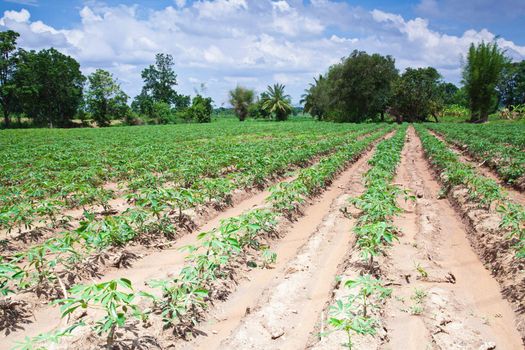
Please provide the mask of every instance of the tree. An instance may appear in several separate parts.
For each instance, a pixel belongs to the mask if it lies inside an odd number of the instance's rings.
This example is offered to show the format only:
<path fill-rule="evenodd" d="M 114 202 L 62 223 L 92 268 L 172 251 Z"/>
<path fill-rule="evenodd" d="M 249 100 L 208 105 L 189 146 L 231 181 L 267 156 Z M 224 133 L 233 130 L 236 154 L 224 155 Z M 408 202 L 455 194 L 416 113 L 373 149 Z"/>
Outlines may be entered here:
<path fill-rule="evenodd" d="M 79 63 L 74 59 L 61 53 L 55 49 L 51 48 L 37 52 L 33 51 L 20 51 L 18 68 L 15 74 L 18 95 L 21 101 L 22 109 L 37 124 L 47 124 L 51 127 L 56 126 L 68 126 L 82 101 L 82 94 L 85 77 L 81 74 Z"/>
<path fill-rule="evenodd" d="M 255 94 L 253 90 L 238 86 L 234 90 L 229 91 L 229 103 L 233 106 L 235 113 L 238 117 L 240 121 L 244 121 L 247 117 L 250 105 L 253 104 Z"/>
<path fill-rule="evenodd" d="M 317 118 L 320 120 L 324 119 L 326 117 L 330 107 L 330 98 L 328 94 L 328 81 L 323 75 L 319 75 L 319 77 L 314 79 L 314 84 L 310 83 L 308 88 L 302 96 L 300 103 L 304 105 L 304 111 Z"/>
<path fill-rule="evenodd" d="M 319 119 L 324 119 L 345 122 L 349 121 L 358 122 L 368 119 L 373 119 L 383 118 L 392 93 L 392 84 L 398 76 L 398 72 L 396 68 L 394 59 L 390 56 L 384 56 L 377 54 L 369 54 L 363 51 L 354 50 L 349 57 L 342 59 L 340 63 L 331 66 L 326 74 L 320 76 L 306 89 L 301 101 L 304 105 L 304 111 Z"/>
<path fill-rule="evenodd" d="M 448 106 L 449 105 L 458 104 L 457 98 L 459 90 L 459 89 L 455 84 L 451 83 L 442 83 L 441 86 L 443 101 L 444 104 Z"/>
<path fill-rule="evenodd" d="M 467 93 L 471 115 L 470 122 L 487 122 L 489 113 L 497 107 L 497 94 L 496 87 L 500 81 L 500 77 L 504 67 L 509 62 L 503 51 L 498 46 L 496 42 L 490 43 L 482 42 L 476 46 L 472 42 L 467 57 L 467 62 L 463 69 L 463 83 Z"/>
<path fill-rule="evenodd" d="M 499 93 L 500 101 L 505 107 L 510 108 L 517 105 L 525 104 L 525 61 L 520 61 L 522 62 L 509 63 L 505 65 L 502 71 L 502 77 L 497 89 Z"/>
<path fill-rule="evenodd" d="M 271 117 L 271 113 L 270 113 L 263 108 L 263 102 L 267 97 L 268 96 L 267 92 L 264 92 L 260 94 L 260 95 L 256 100 L 256 101 L 249 106 L 248 114 L 251 118 L 256 119 L 267 119 Z"/>
<path fill-rule="evenodd" d="M 98 69 L 88 77 L 89 85 L 86 94 L 86 99 L 87 107 L 93 118 L 99 126 L 109 126 L 111 119 L 124 119 L 127 108 L 127 104 L 128 96 L 121 90 L 120 86 L 115 80 L 110 72 L 100 69 Z"/>
<path fill-rule="evenodd" d="M 14 80 L 14 75 L 17 63 L 16 41 L 20 34 L 11 30 L 6 31 L 0 32 L 0 104 L 2 108 L 5 126 L 8 127 L 10 122 L 9 116 L 13 110 L 16 103 L 15 97 L 16 97 L 15 93 L 16 87 Z"/>
<path fill-rule="evenodd" d="M 176 101 L 177 94 L 173 87 L 177 85 L 177 76 L 174 71 L 173 67 L 174 67 L 173 57 L 168 54 L 159 53 L 155 56 L 156 61 L 154 65 L 151 65 L 142 71 L 141 76 L 144 81 L 142 93 L 151 97 L 153 101 L 166 103 L 170 105 Z"/>
<path fill-rule="evenodd" d="M 403 117 L 403 120 L 410 121 L 425 121 L 429 116 L 433 116 L 437 120 L 437 116 L 443 107 L 442 88 L 441 77 L 437 70 L 431 67 L 416 69 L 408 68 L 394 84 L 391 110 L 394 115 L 398 114 Z"/>
<path fill-rule="evenodd" d="M 172 110 L 170 104 L 163 102 L 153 102 L 151 113 L 149 116 L 155 124 L 166 124 L 175 123 L 175 114 Z"/>
<path fill-rule="evenodd" d="M 139 115 L 144 116 L 151 116 L 153 113 L 153 107 L 154 103 L 155 103 L 153 99 L 143 91 L 138 95 L 136 96 L 132 102 L 131 105 L 132 110 Z"/>
<path fill-rule="evenodd" d="M 334 119 L 338 121 L 350 121 L 355 122 L 362 121 L 366 119 L 375 119 L 384 112 L 388 104 L 391 93 L 391 85 L 398 75 L 394 59 L 390 56 L 384 56 L 377 54 L 368 55 L 366 52 L 354 50 L 348 58 L 342 60 L 340 64 L 332 67 L 328 73 L 329 88 L 328 92 L 332 107 L 331 113 Z"/>
<path fill-rule="evenodd" d="M 292 108 L 291 103 L 290 96 L 284 93 L 285 86 L 281 84 L 275 84 L 272 86 L 268 86 L 267 91 L 267 95 L 263 99 L 263 109 L 270 113 L 275 115 L 276 120 L 283 121 L 287 119 L 292 112 Z"/>
<path fill-rule="evenodd" d="M 191 119 L 199 123 L 207 123 L 211 122 L 211 115 L 213 111 L 212 103 L 212 99 L 209 97 L 205 98 L 199 94 L 194 97 L 192 102 L 192 106 L 188 108 L 189 110 L 188 112 L 191 117 Z"/>

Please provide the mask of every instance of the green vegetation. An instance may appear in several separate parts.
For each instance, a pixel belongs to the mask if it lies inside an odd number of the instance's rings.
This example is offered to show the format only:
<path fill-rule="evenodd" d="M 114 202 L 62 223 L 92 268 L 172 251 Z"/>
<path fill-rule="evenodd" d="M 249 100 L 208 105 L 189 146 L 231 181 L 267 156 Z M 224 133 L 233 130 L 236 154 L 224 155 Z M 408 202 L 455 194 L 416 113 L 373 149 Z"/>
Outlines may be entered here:
<path fill-rule="evenodd" d="M 175 334 L 184 337 L 201 318 L 207 304 L 222 293 L 220 283 L 215 283 L 219 279 L 233 279 L 233 265 L 243 262 L 252 267 L 259 265 L 265 267 L 277 258 L 264 243 L 265 237 L 273 236 L 279 218 L 288 216 L 288 209 L 277 204 L 283 197 L 276 195 L 276 186 L 267 199 L 268 208 L 254 209 L 237 216 L 222 221 L 218 227 L 198 235 L 197 245 L 185 247 L 189 254 L 185 266 L 176 277 L 166 280 L 150 282 L 150 286 L 159 289 L 158 293 L 149 294 L 132 292 L 131 281 L 122 280 L 75 286 L 63 294 L 65 298 L 57 301 L 62 307 L 64 318 L 78 308 L 96 307 L 105 310 L 105 316 L 96 322 L 93 329 L 100 334 L 106 334 L 109 346 L 114 342 L 115 329 L 125 325 L 129 317 L 144 320 L 151 313 L 160 314 L 166 326 L 174 329 Z M 30 261 L 23 273 L 27 278 L 20 286 L 26 288 L 32 285 L 40 288 L 51 283 L 63 284 L 58 266 L 65 266 L 67 271 L 74 271 L 73 264 L 82 253 L 81 246 L 89 252 L 96 252 L 110 245 L 119 245 L 135 237 L 146 226 L 171 217 L 159 217 L 165 210 L 154 209 L 154 221 L 142 216 L 143 209 L 128 211 L 128 215 L 105 217 L 101 221 L 92 216 L 87 219 L 94 221 L 81 223 L 79 229 L 64 234 L 36 247 L 37 254 L 20 252 L 15 262 Z M 296 160 L 298 164 L 303 163 L 316 154 L 326 153 L 319 162 L 310 167 L 298 170 L 295 178 L 285 190 L 284 198 L 299 198 L 302 202 L 308 197 L 319 193 L 348 163 L 359 155 L 375 140 L 388 132 L 391 128 L 379 128 L 375 125 L 370 125 L 364 130 L 344 134 L 339 138 L 321 139 L 317 149 L 310 143 L 308 155 Z M 138 205 L 144 205 L 143 200 L 151 204 L 151 209 L 159 203 L 165 203 L 173 198 L 169 189 L 163 190 L 152 188 L 145 197 L 133 195 Z M 180 208 L 192 204 L 200 194 L 192 189 L 179 198 L 174 207 L 179 208 L 177 219 L 181 214 Z M 135 301 L 140 296 L 152 301 L 151 307 L 146 311 L 139 309 Z M 249 261 L 247 252 L 259 251 L 260 261 Z M 38 343 L 50 337 L 40 335 L 28 341 Z M 5 265 L 6 276 L 18 273 Z M 285 158 L 286 167 L 293 163 L 292 158 Z M 151 195 L 158 193 L 166 197 L 152 199 Z M 166 227 L 162 227 L 158 233 L 166 231 Z M 312 131 L 306 137 L 312 140 Z M 336 130 L 327 124 L 332 133 Z M 263 169 L 268 172 L 268 165 Z M 7 286 L 10 282 L 1 284 Z"/>
<path fill-rule="evenodd" d="M 330 306 L 329 324 L 336 330 L 345 332 L 347 339 L 345 346 L 349 349 L 353 348 L 352 338 L 354 334 L 363 335 L 376 335 L 379 324 L 377 320 L 370 311 L 371 309 L 378 308 L 381 301 L 390 296 L 391 290 L 383 286 L 383 282 L 375 278 L 368 274 L 365 274 L 354 280 L 349 280 L 345 282 L 344 286 L 350 289 L 351 294 L 341 299 L 337 299 L 334 305 Z"/>
<path fill-rule="evenodd" d="M 525 188 L 525 126 L 519 124 L 495 125 L 483 125 L 479 126 L 455 124 L 427 124 L 428 128 L 444 136 L 447 141 L 462 148 L 465 147 L 470 155 L 480 162 L 485 163 L 495 170 L 506 183 L 512 184 L 519 188 Z"/>
<path fill-rule="evenodd" d="M 240 121 L 244 121 L 248 115 L 249 109 L 254 100 L 254 95 L 255 95 L 254 91 L 240 86 L 237 86 L 234 90 L 229 91 L 229 101 L 232 106 L 236 114 Z"/>
<path fill-rule="evenodd" d="M 371 169 L 364 175 L 366 190 L 361 196 L 351 199 L 351 203 L 362 212 L 353 230 L 357 237 L 357 246 L 361 251 L 363 259 L 368 265 L 370 271 L 374 270 L 374 256 L 378 255 L 396 239 L 396 229 L 392 223 L 393 217 L 402 211 L 397 204 L 397 197 L 405 192 L 397 186 L 390 183 L 394 175 L 400 159 L 401 150 L 405 141 L 406 125 L 404 125 L 389 139 L 383 141 L 378 144 L 374 155 L 369 162 Z"/>
<path fill-rule="evenodd" d="M 305 111 L 322 120 L 327 120 L 353 122 L 359 122 L 369 119 L 378 120 L 377 116 L 385 114 L 392 93 L 391 86 L 398 74 L 393 57 L 376 54 L 370 55 L 365 52 L 356 50 L 347 58 L 343 58 L 340 63 L 332 66 L 324 76 L 319 76 L 305 93 L 303 97 L 305 104 Z"/>
<path fill-rule="evenodd" d="M 88 77 L 89 84 L 85 94 L 87 111 L 91 114 L 95 122 L 100 126 L 109 126 L 112 119 L 124 119 L 129 112 L 127 104 L 128 96 L 121 90 L 120 86 L 109 72 L 101 69 L 98 69 Z"/>
<path fill-rule="evenodd" d="M 432 135 L 422 125 L 416 125 L 417 132 L 422 141 L 425 152 L 429 158 L 430 162 L 442 173 L 442 178 L 445 184 L 444 193 L 448 192 L 452 187 L 460 185 L 464 186 L 468 189 L 470 198 L 481 206 L 487 208 L 495 204 L 502 215 L 501 227 L 508 230 L 508 235 L 509 239 L 513 240 L 517 257 L 525 258 L 525 228 L 523 224 L 525 216 L 525 208 L 522 206 L 509 201 L 502 188 L 493 180 L 477 174 L 475 170 L 470 166 L 461 162 L 456 154 L 452 151 L 442 142 Z"/>
<path fill-rule="evenodd" d="M 503 51 L 498 47 L 496 43 L 487 43 L 483 42 L 478 45 L 471 44 L 467 56 L 467 62 L 463 71 L 463 81 L 469 102 L 469 107 L 471 111 L 471 122 L 486 122 L 490 113 L 496 108 L 498 96 L 496 88 L 500 80 L 503 69 L 508 62 L 508 58 L 506 58 Z"/>
<path fill-rule="evenodd" d="M 438 116 L 443 107 L 443 92 L 445 87 L 441 81 L 441 76 L 433 67 L 415 69 L 409 68 L 394 82 L 393 92 L 390 113 L 396 116 L 398 120 L 415 121 L 425 121 L 430 115 L 438 122 Z"/>

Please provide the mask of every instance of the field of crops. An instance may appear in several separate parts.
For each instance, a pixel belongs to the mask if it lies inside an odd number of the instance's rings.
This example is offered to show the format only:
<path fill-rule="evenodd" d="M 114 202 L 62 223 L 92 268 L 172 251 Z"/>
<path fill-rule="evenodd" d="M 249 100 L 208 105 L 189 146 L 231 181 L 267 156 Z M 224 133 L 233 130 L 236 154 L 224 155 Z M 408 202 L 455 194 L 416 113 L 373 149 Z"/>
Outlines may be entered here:
<path fill-rule="evenodd" d="M 417 348 L 521 349 L 525 334 L 525 278 L 525 196 L 523 188 L 525 169 L 525 128 L 517 124 L 468 125 L 458 124 L 338 124 L 309 121 L 285 122 L 221 122 L 204 125 L 179 125 L 66 130 L 0 130 L 0 295 L 0 328 L 3 338 L 0 349 L 167 349 L 301 349 L 306 348 L 399 349 L 409 342 Z"/>

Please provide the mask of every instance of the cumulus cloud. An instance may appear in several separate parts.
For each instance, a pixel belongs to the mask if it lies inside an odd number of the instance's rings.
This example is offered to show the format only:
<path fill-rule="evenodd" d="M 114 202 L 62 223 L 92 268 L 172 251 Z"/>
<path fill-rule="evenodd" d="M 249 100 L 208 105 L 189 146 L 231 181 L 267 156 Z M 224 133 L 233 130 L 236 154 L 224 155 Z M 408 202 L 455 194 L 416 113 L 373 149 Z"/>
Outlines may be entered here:
<path fill-rule="evenodd" d="M 52 46 L 78 59 L 86 75 L 98 68 L 110 70 L 119 79 L 127 93 L 133 96 L 139 92 L 142 85 L 140 74 L 142 69 L 153 62 L 156 53 L 163 52 L 173 54 L 181 92 L 190 94 L 203 83 L 218 106 L 227 101 L 227 91 L 239 83 L 263 91 L 269 83 L 279 82 L 286 84 L 288 92 L 297 104 L 303 90 L 312 79 L 355 49 L 393 55 L 400 70 L 410 66 L 434 66 L 449 80 L 457 82 L 460 76 L 460 58 L 466 51 L 471 42 L 496 40 L 496 36 L 488 30 L 468 30 L 460 35 L 450 35 L 431 29 L 429 20 L 422 18 L 407 19 L 397 14 L 376 10 L 370 11 L 341 2 L 328 0 L 312 0 L 307 4 L 300 0 L 225 0 L 189 2 L 182 0 L 174 0 L 173 5 L 157 10 L 125 5 L 110 6 L 92 1 L 79 10 L 80 21 L 67 28 L 55 28 L 47 23 L 32 20 L 29 10 L 5 11 L 0 21 L 0 26 L 18 31 L 21 35 L 19 42 L 23 48 L 38 49 Z M 498 41 L 516 59 L 525 59 L 525 48 L 500 37 Z M 427 8 L 432 8 L 432 0 L 427 0 Z"/>

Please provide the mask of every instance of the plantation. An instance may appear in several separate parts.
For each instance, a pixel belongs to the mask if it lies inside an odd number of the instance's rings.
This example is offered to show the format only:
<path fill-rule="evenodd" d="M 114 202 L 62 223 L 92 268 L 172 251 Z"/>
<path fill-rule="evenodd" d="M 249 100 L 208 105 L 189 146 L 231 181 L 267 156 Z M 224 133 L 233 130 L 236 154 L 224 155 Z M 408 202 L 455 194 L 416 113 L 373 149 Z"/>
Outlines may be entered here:
<path fill-rule="evenodd" d="M 406 340 L 401 324 L 417 326 L 421 335 L 416 344 L 446 348 L 458 343 L 474 348 L 491 341 L 505 348 L 520 348 L 524 337 L 523 314 L 512 311 L 523 307 L 524 290 L 523 263 L 525 256 L 525 203 L 520 180 L 523 175 L 523 127 L 519 124 L 470 125 L 454 124 L 336 124 L 306 120 L 286 123 L 264 122 L 235 123 L 226 121 L 204 125 L 153 126 L 103 129 L 2 131 L 0 226 L 2 237 L 0 271 L 3 349 L 77 348 L 88 339 L 92 347 L 120 348 L 138 344 L 146 348 L 160 348 L 172 343 L 177 348 L 372 348 L 395 347 Z M 493 298 L 489 303 L 480 301 L 485 292 Z M 478 300 L 473 314 L 467 300 Z M 461 262 L 474 257 L 472 266 Z M 482 285 L 475 287 L 471 280 L 478 279 Z"/>
<path fill-rule="evenodd" d="M 445 1 L 380 2 L 338 1 L 295 1 L 215 0 L 152 2 L 6 0 L 1 3 L 0 41 L 0 350 L 306 349 L 313 350 L 525 349 L 525 48 L 517 40 L 523 38 L 523 5 L 487 2 L 479 4 Z M 485 21 L 501 17 L 506 21 Z"/>

